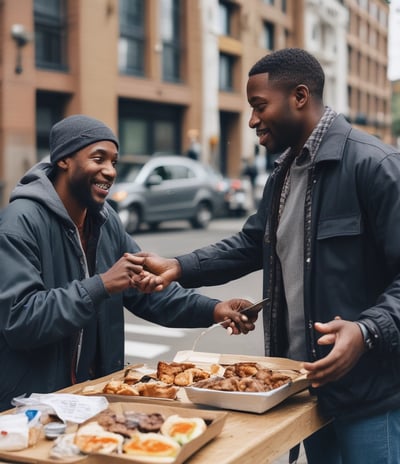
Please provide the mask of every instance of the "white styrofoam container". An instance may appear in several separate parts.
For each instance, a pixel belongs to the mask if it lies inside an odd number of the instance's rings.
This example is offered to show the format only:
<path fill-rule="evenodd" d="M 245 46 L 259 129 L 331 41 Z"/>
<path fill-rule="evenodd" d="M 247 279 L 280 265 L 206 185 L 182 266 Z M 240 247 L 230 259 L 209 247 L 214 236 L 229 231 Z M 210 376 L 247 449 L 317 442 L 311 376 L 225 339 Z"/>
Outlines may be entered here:
<path fill-rule="evenodd" d="M 257 362 L 273 369 L 285 371 L 293 369 L 297 372 L 292 378 L 290 382 L 267 392 L 235 392 L 214 390 L 192 386 L 185 387 L 185 392 L 188 399 L 193 403 L 199 405 L 210 406 L 218 408 L 257 413 L 263 413 L 277 405 L 289 397 L 308 388 L 311 383 L 300 370 L 301 363 L 292 360 L 281 358 L 274 358 L 239 355 L 227 355 L 212 353 L 186 352 L 178 352 L 174 361 L 191 361 L 197 364 L 216 363 L 227 364 L 246 361 Z"/>

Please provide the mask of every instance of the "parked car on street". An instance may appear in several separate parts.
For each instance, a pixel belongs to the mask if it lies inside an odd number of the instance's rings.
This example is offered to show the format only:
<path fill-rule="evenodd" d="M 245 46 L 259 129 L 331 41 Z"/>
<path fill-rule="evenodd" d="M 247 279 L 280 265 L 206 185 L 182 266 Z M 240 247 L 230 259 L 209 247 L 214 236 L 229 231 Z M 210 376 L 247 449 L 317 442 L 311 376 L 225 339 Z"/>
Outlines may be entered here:
<path fill-rule="evenodd" d="M 220 214 L 224 208 L 224 193 L 222 187 L 222 177 L 210 167 L 183 156 L 175 155 L 166 155 L 142 157 L 125 155 L 120 158 L 117 165 L 117 179 L 110 191 L 108 201 L 118 213 L 124 226 L 128 233 L 133 233 L 139 229 L 142 224 L 146 224 L 152 229 L 157 228 L 161 222 L 175 220 L 188 220 L 193 228 L 206 228 L 213 217 Z"/>

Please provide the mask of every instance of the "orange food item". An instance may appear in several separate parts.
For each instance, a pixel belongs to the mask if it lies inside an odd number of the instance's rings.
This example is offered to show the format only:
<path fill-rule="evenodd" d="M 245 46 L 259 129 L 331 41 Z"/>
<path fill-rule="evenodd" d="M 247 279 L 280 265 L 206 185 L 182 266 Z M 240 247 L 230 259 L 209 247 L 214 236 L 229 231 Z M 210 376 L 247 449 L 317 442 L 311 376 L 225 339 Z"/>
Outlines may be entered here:
<path fill-rule="evenodd" d="M 193 383 L 210 377 L 210 373 L 201 368 L 197 368 L 194 364 L 190 363 L 180 363 L 174 362 L 170 363 L 159 361 L 157 368 L 157 378 L 162 381 L 166 383 L 173 384 L 179 386 L 187 386 Z"/>
<path fill-rule="evenodd" d="M 161 432 L 162 434 L 170 437 L 182 445 L 187 443 L 200 435 L 205 431 L 207 427 L 205 421 L 201 418 L 197 417 L 189 418 L 182 417 L 178 415 L 170 415 L 161 426 Z"/>
<path fill-rule="evenodd" d="M 180 451 L 180 445 L 175 441 L 169 437 L 156 433 L 148 432 L 150 433 L 142 433 L 138 432 L 133 435 L 131 439 L 126 442 L 123 447 L 123 451 L 127 454 L 134 456 L 165 457 L 169 457 L 172 458 L 171 463 Z"/>
<path fill-rule="evenodd" d="M 108 454 L 121 449 L 123 441 L 123 436 L 116 433 L 108 432 L 96 422 L 91 422 L 81 427 L 76 434 L 74 442 L 77 447 L 85 454 L 98 453 Z"/>

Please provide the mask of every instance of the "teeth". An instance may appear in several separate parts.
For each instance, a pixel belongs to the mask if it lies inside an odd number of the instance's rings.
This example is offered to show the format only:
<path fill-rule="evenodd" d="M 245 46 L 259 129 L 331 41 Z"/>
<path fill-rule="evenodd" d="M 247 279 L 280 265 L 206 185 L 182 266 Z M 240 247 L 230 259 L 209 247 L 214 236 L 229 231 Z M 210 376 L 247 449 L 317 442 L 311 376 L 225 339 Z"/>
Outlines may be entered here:
<path fill-rule="evenodd" d="M 102 189 L 107 190 L 109 190 L 110 186 L 110 184 L 104 184 L 96 183 L 95 185 Z"/>

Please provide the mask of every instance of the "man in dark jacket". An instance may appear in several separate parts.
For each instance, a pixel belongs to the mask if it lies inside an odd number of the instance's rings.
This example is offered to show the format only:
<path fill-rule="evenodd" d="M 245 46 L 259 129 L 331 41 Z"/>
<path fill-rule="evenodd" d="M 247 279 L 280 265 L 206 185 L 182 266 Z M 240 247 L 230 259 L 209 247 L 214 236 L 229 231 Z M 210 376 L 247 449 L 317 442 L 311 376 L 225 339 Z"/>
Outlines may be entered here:
<path fill-rule="evenodd" d="M 81 115 L 73 115 L 57 123 L 50 133 L 50 163 L 39 163 L 26 174 L 12 193 L 10 204 L 2 212 L 0 223 L 0 261 L 3 269 L 0 284 L 0 410 L 11 408 L 11 399 L 21 394 L 48 393 L 68 386 L 73 383 L 105 375 L 124 367 L 124 330 L 123 307 L 144 319 L 170 327 L 204 327 L 229 319 L 234 333 L 247 332 L 255 327 L 252 322 L 243 320 L 236 310 L 247 306 L 250 302 L 240 299 L 220 302 L 174 284 L 160 293 L 144 294 L 135 289 L 135 281 L 145 275 L 141 267 L 134 264 L 132 255 L 140 250 L 134 240 L 126 234 L 115 211 L 104 201 L 116 176 L 115 166 L 118 156 L 118 141 L 112 131 L 100 121 Z"/>
<path fill-rule="evenodd" d="M 282 153 L 268 179 L 258 211 L 249 218 L 240 232 L 215 244 L 171 260 L 148 256 L 137 262 L 164 278 L 164 285 L 175 279 L 185 286 L 218 285 L 260 269 L 264 269 L 264 294 L 270 297 L 270 306 L 264 313 L 265 353 L 271 356 L 284 356 L 303 361 L 322 411 L 335 419 L 331 424 L 305 441 L 308 463 L 319 464 L 398 464 L 400 460 L 400 155 L 393 147 L 385 145 L 375 137 L 354 129 L 345 119 L 323 104 L 324 73 L 317 60 L 302 49 L 283 49 L 265 56 L 251 68 L 247 85 L 247 97 L 252 110 L 249 124 L 256 132 L 260 142 L 271 153 Z M 152 286 L 150 276 L 145 285 Z"/>

